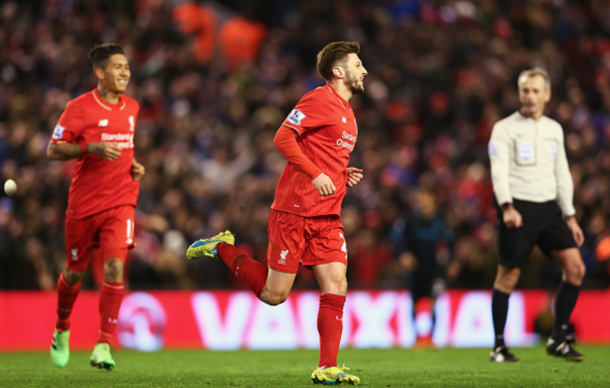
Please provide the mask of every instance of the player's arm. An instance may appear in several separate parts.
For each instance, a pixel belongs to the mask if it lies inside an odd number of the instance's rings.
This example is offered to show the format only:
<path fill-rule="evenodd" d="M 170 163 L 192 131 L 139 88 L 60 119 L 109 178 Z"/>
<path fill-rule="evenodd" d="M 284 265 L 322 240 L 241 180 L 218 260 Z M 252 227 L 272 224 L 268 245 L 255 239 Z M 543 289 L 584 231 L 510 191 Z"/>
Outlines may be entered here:
<path fill-rule="evenodd" d="M 82 132 L 85 128 L 84 119 L 84 111 L 81 104 L 73 100 L 68 103 L 57 124 L 51 137 L 49 145 L 47 149 L 47 155 L 50 160 L 58 160 L 63 161 L 81 157 L 88 153 L 92 153 L 107 160 L 112 161 L 118 158 L 121 154 L 121 150 L 117 144 L 108 142 L 88 143 L 82 142 L 75 144 L 81 136 Z"/>
<path fill-rule="evenodd" d="M 121 148 L 116 143 L 108 142 L 97 142 L 77 144 L 73 144 L 65 142 L 60 142 L 50 141 L 47 151 L 47 155 L 50 160 L 58 160 L 63 161 L 80 157 L 88 153 L 92 153 L 102 158 L 112 161 L 116 160 L 121 154 Z"/>
<path fill-rule="evenodd" d="M 513 207 L 509 184 L 509 173 L 511 153 L 511 142 L 506 130 L 503 126 L 496 124 L 493 129 L 490 141 L 488 146 L 491 168 L 491 174 L 493 189 L 497 202 L 501 206 L 503 213 L 503 221 L 508 228 L 521 227 L 523 223 L 521 214 Z"/>
<path fill-rule="evenodd" d="M 309 177 L 316 191 L 322 196 L 327 196 L 335 193 L 336 189 L 331 179 L 318 168 L 302 151 L 298 145 L 297 141 L 298 133 L 294 130 L 284 125 L 282 125 L 277 132 L 274 140 L 274 144 L 282 155 L 299 171 L 303 173 Z"/>
<path fill-rule="evenodd" d="M 573 182 L 568 163 L 562 133 L 557 149 L 555 164 L 555 173 L 557 185 L 557 201 L 561 209 L 567 224 L 571 231 L 578 246 L 581 246 L 584 242 L 584 235 L 575 217 L 575 209 L 573 205 Z"/>

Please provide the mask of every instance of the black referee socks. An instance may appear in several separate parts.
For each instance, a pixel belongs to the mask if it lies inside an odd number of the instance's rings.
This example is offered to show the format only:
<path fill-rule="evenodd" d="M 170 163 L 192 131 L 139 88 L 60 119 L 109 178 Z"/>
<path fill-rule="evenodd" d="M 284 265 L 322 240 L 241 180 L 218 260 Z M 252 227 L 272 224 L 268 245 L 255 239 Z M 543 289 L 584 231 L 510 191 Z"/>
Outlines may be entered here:
<path fill-rule="evenodd" d="M 580 287 L 562 281 L 558 289 L 555 299 L 555 322 L 552 334 L 552 338 L 561 340 L 565 338 L 567 334 L 568 325 L 571 314 L 575 306 L 580 291 Z"/>
<path fill-rule="evenodd" d="M 509 298 L 510 294 L 506 294 L 498 290 L 493 289 L 492 300 L 492 313 L 495 336 L 495 342 L 494 349 L 498 347 L 505 347 L 504 335 L 504 331 L 507 318 L 508 310 L 508 306 Z"/>

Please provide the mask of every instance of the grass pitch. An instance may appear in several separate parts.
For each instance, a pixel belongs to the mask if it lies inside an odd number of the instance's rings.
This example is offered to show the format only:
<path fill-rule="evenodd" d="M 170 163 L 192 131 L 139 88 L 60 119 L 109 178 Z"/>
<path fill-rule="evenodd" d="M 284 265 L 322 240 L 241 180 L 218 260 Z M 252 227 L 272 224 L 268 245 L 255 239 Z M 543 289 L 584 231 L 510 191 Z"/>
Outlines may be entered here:
<path fill-rule="evenodd" d="M 117 367 L 110 372 L 89 367 L 90 352 L 72 352 L 69 364 L 63 369 L 54 368 L 48 353 L 0 353 L 0 387 L 204 387 L 307 387 L 312 385 L 310 375 L 317 366 L 318 352 L 314 350 L 213 352 L 200 350 L 167 351 L 148 353 L 121 350 L 113 352 Z M 489 349 L 412 349 L 366 350 L 342 349 L 339 354 L 340 360 L 345 359 L 352 372 L 360 377 L 363 387 L 588 387 L 610 387 L 610 346 L 580 346 L 576 348 L 587 356 L 583 363 L 572 363 L 546 355 L 543 346 L 532 348 L 514 348 L 514 353 L 522 360 L 520 364 L 496 364 L 489 362 Z"/>

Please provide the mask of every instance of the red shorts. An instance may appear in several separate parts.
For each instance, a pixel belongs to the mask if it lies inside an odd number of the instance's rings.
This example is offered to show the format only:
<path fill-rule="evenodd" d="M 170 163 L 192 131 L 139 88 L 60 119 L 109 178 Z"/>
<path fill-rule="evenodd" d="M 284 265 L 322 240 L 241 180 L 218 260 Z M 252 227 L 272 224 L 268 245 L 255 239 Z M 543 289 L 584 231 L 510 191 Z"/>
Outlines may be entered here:
<path fill-rule="evenodd" d="M 268 265 L 271 269 L 286 273 L 297 273 L 300 264 L 306 267 L 333 262 L 341 262 L 347 266 L 347 250 L 344 235 L 344 228 L 339 217 L 334 215 L 314 217 L 305 217 L 272 209 L 269 216 L 268 225 L 269 242 L 268 247 Z"/>
<path fill-rule="evenodd" d="M 116 257 L 125 262 L 128 249 L 135 247 L 134 236 L 134 206 L 119 206 L 91 216 L 80 219 L 66 216 L 65 232 L 66 238 L 66 265 L 70 270 L 82 272 L 86 270 L 91 260 L 92 249 L 101 248 L 103 261 L 111 257 Z"/>

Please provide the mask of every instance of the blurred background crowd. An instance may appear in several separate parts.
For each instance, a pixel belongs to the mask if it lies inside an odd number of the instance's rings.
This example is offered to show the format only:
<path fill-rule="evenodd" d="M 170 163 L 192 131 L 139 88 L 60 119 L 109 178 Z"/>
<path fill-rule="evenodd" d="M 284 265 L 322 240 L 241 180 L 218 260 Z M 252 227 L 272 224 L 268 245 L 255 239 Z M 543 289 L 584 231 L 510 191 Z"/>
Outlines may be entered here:
<path fill-rule="evenodd" d="M 3 180 L 14 179 L 19 187 L 14 197 L 0 196 L 0 289 L 53 289 L 65 262 L 64 215 L 74 162 L 48 162 L 46 152 L 49 138 L 67 102 L 97 86 L 86 52 L 96 43 L 115 42 L 124 46 L 131 64 L 132 78 L 127 93 L 142 104 L 136 128 L 136 158 L 146 166 L 137 209 L 137 246 L 130 255 L 129 288 L 218 288 L 239 286 L 219 260 L 187 261 L 183 252 L 192 241 L 229 229 L 237 235 L 238 247 L 259 260 L 266 262 L 266 222 L 274 191 L 285 162 L 272 143 L 276 129 L 304 93 L 324 83 L 315 70 L 316 53 L 330 41 L 351 40 L 361 42 L 361 58 L 369 73 L 365 81 L 366 93 L 353 99 L 360 135 L 350 165 L 363 168 L 365 179 L 346 195 L 342 214 L 349 255 L 350 288 L 408 287 L 413 262 L 403 255 L 406 226 L 419 209 L 431 205 L 446 229 L 446 242 L 438 245 L 438 257 L 449 288 L 491 288 L 496 269 L 496 220 L 486 147 L 494 123 L 518 109 L 517 74 L 537 64 L 549 70 L 554 95 L 545 112 L 562 124 L 575 188 L 576 214 L 587 239 L 581 250 L 587 269 L 584 288 L 609 288 L 610 237 L 610 1 L 530 0 L 441 0 L 239 1 L 118 0 L 32 0 L 25 2 L 5 1 L 0 4 L 0 173 Z M 522 276 L 519 288 L 554 288 L 561 276 L 558 267 L 537 251 Z M 316 287 L 311 271 L 301 269 L 296 287 Z M 86 286 L 95 287 L 96 264 Z"/>

